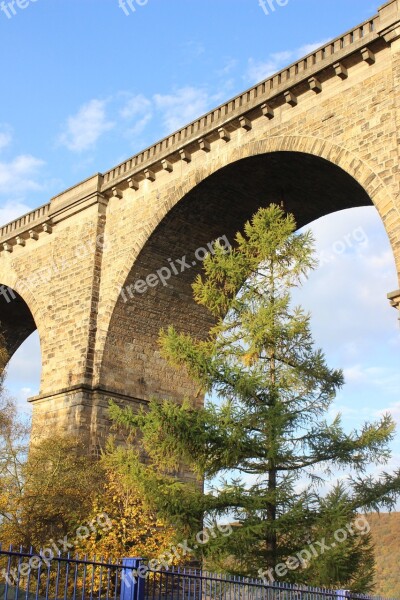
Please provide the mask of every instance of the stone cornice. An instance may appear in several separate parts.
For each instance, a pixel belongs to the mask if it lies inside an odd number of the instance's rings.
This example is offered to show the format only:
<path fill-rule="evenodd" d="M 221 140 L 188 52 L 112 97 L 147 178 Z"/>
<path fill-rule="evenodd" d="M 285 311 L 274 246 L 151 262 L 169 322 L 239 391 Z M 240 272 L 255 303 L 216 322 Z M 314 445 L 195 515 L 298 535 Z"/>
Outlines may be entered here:
<path fill-rule="evenodd" d="M 55 399 L 58 397 L 63 398 L 67 395 L 70 395 L 73 403 L 77 402 L 80 404 L 85 403 L 84 397 L 88 402 L 88 397 L 94 394 L 105 398 L 121 400 L 123 401 L 145 406 L 149 404 L 149 400 L 135 397 L 128 396 L 110 388 L 106 388 L 102 386 L 93 386 L 86 384 L 81 385 L 76 385 L 60 389 L 54 392 L 42 394 L 28 398 L 28 402 L 35 403 L 47 402 L 50 398 Z"/>

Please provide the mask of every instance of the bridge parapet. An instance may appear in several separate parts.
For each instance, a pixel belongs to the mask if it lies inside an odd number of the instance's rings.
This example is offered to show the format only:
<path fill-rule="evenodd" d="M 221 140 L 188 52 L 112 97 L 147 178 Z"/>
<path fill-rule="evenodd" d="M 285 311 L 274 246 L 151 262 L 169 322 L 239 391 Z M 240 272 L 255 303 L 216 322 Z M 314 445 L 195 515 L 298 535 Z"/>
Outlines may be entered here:
<path fill-rule="evenodd" d="M 44 226 L 50 227 L 49 218 L 51 203 L 47 203 L 11 222 L 1 227 L 0 228 L 0 241 L 2 250 L 6 250 L 11 245 L 6 243 L 12 238 L 22 241 L 23 234 L 32 230 L 32 235 L 34 238 L 43 227 Z"/>
<path fill-rule="evenodd" d="M 52 233 L 53 227 L 57 223 L 82 210 L 88 206 L 99 201 L 99 192 L 102 184 L 103 178 L 101 174 L 96 174 L 77 185 L 52 198 L 50 203 L 44 205 L 1 227 L 0 228 L 0 252 L 12 252 L 15 245 L 25 246 L 26 241 L 30 239 L 37 240 L 42 233 Z"/>

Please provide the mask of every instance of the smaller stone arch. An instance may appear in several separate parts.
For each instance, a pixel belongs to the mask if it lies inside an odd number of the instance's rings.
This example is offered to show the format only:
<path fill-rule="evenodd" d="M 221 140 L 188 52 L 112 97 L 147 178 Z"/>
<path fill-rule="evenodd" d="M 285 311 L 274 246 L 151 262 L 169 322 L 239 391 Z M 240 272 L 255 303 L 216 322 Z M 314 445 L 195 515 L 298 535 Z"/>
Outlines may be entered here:
<path fill-rule="evenodd" d="M 17 275 L 8 276 L 0 272 L 0 327 L 5 339 L 6 347 L 8 354 L 10 360 L 16 351 L 33 332 L 37 330 L 38 332 L 41 345 L 47 334 L 43 312 L 39 306 L 31 290 L 19 279 Z"/>

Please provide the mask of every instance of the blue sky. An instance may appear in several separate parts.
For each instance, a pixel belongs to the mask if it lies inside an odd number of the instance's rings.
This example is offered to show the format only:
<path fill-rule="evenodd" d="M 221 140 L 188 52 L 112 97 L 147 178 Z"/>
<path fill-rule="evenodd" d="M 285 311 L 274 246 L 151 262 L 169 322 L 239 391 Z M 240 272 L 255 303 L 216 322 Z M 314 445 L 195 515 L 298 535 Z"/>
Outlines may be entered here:
<path fill-rule="evenodd" d="M 98 171 L 104 171 L 316 47 L 376 14 L 380 0 L 291 0 L 265 15 L 257 0 L 139 0 L 131 0 L 135 10 L 125 13 L 116 0 L 21 0 L 13 15 L 6 1 L 0 14 L 0 46 L 2 61 L 0 109 L 0 220 L 2 224 L 43 203 L 59 192 Z M 331 216 L 313 224 L 321 265 L 298 295 L 298 301 L 313 312 L 313 329 L 317 344 L 324 348 L 330 365 L 344 368 L 347 382 L 335 406 L 342 411 L 348 428 L 358 426 L 363 418 L 373 418 L 388 407 L 400 423 L 399 383 L 399 333 L 396 313 L 389 305 L 385 295 L 398 287 L 394 264 L 386 234 L 374 208 L 362 208 Z M 10 362 L 8 384 L 23 410 L 29 410 L 25 397 L 38 393 L 41 355 L 36 334 L 30 337 Z M 400 436 L 395 440 L 393 464 L 400 466 Z"/>

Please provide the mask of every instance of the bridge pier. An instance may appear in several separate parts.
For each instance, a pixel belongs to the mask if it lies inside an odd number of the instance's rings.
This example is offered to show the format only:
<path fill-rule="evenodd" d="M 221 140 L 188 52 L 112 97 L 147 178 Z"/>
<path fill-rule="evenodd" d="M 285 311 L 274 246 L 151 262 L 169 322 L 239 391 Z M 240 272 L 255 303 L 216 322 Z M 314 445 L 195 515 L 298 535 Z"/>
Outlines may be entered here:
<path fill-rule="evenodd" d="M 63 434 L 74 436 L 78 435 L 80 439 L 92 452 L 97 453 L 103 448 L 110 430 L 110 421 L 107 415 L 109 401 L 113 400 L 122 406 L 131 406 L 135 411 L 148 404 L 145 400 L 129 397 L 104 389 L 82 385 L 63 389 L 51 394 L 44 394 L 29 398 L 33 408 L 32 429 L 32 438 L 37 439 L 50 432 L 58 431 Z"/>

